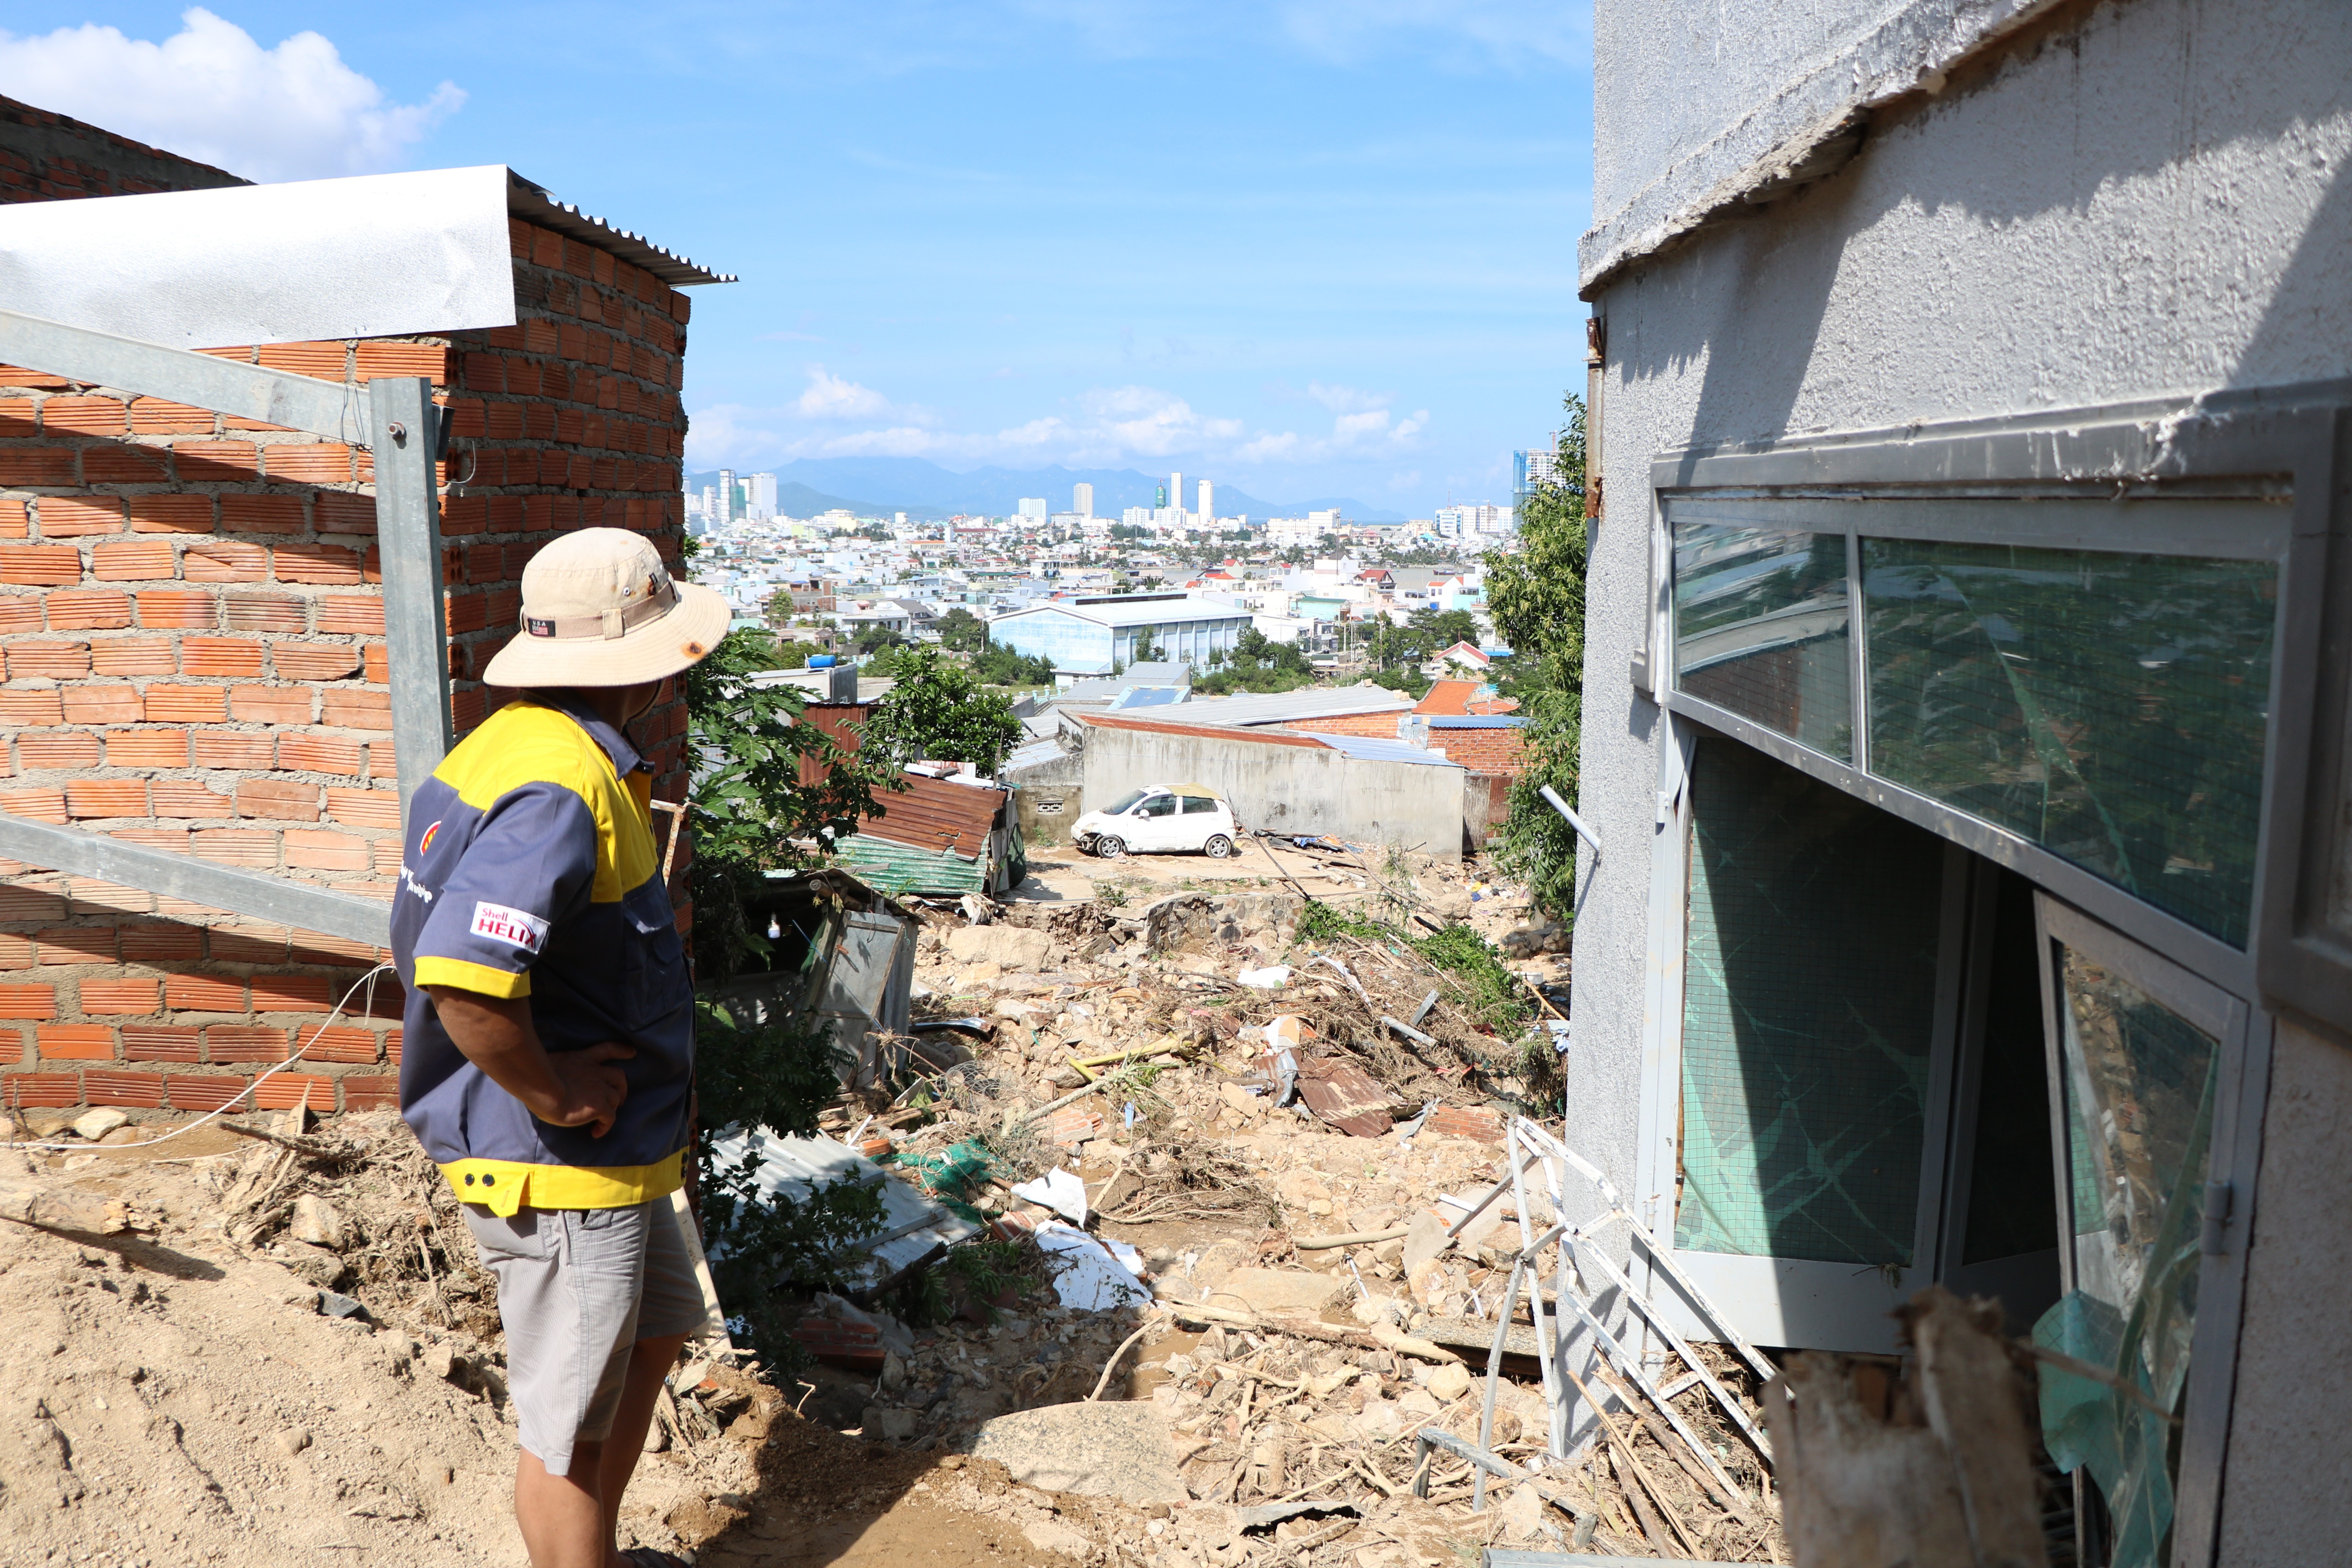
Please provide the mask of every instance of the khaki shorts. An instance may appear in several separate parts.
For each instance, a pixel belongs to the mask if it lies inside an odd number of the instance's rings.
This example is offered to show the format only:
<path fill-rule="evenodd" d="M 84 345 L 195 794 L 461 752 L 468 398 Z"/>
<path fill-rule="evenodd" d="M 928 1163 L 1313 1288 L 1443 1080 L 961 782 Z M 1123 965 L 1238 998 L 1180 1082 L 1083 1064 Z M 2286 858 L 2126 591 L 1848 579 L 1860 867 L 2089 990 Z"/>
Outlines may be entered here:
<path fill-rule="evenodd" d="M 632 1349 L 637 1341 L 702 1331 L 710 1316 L 683 1226 L 692 1224 L 667 1196 L 633 1206 L 588 1210 L 522 1209 L 504 1219 L 479 1205 L 461 1205 L 482 1261 L 494 1274 L 507 1346 L 507 1382 L 519 1421 L 520 1444 L 553 1476 L 568 1474 L 574 1443 L 606 1438 L 614 1419 Z"/>

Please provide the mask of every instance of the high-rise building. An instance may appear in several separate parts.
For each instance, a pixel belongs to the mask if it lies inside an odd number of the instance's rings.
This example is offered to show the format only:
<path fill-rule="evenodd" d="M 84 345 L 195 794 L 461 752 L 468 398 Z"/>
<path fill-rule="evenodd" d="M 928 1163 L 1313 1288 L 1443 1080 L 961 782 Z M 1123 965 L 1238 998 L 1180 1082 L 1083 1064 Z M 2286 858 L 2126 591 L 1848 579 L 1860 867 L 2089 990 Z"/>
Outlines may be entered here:
<path fill-rule="evenodd" d="M 1184 508 L 1183 475 L 1179 471 L 1171 474 L 1163 505 L 1181 513 Z"/>
<path fill-rule="evenodd" d="M 1169 492 L 1165 484 L 1156 487 L 1153 510 L 1164 510 L 1169 505 Z"/>
<path fill-rule="evenodd" d="M 1024 519 L 1043 521 L 1049 517 L 1049 505 L 1046 498 L 1022 498 L 1018 502 L 1018 514 Z"/>
<path fill-rule="evenodd" d="M 751 475 L 746 483 L 748 503 L 747 515 L 755 520 L 772 520 L 778 513 L 778 477 L 771 471 Z"/>
<path fill-rule="evenodd" d="M 1150 523 L 1153 516 L 1152 509 L 1139 507 L 1129 507 L 1123 510 L 1121 525 L 1129 527 L 1143 527 Z"/>
<path fill-rule="evenodd" d="M 717 523 L 727 523 L 735 521 L 739 515 L 735 475 L 732 470 L 723 468 L 719 471 L 718 489 L 718 511 L 713 521 Z"/>
<path fill-rule="evenodd" d="M 1089 482 L 1079 482 L 1074 485 L 1072 511 L 1085 517 L 1092 517 L 1094 510 L 1094 488 Z"/>
<path fill-rule="evenodd" d="M 1515 500 L 1524 500 L 1537 486 L 1560 483 L 1558 468 L 1557 440 L 1545 448 L 1516 451 L 1514 455 L 1515 484 Z"/>
<path fill-rule="evenodd" d="M 1198 513 L 1204 527 L 1212 523 L 1215 516 L 1213 482 L 1202 479 L 1198 483 Z"/>

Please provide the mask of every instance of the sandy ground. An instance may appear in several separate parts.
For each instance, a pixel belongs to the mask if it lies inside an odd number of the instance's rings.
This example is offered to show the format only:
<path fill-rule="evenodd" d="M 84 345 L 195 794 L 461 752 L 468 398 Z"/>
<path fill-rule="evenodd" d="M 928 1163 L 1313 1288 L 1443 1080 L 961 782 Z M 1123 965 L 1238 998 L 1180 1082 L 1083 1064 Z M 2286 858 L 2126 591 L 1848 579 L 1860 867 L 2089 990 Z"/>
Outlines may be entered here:
<path fill-rule="evenodd" d="M 1317 1020 L 1318 1045 L 1374 1068 L 1401 1112 L 1429 1100 L 1492 1116 L 1460 1062 L 1496 1045 L 1448 1002 L 1427 1020 L 1442 1047 L 1415 1057 L 1360 1033 L 1360 1003 L 1327 971 L 1267 994 L 1234 984 L 1241 968 L 1313 956 L 1294 936 L 1299 888 L 1343 903 L 1402 893 L 1419 909 L 1497 934 L 1521 921 L 1522 904 L 1472 867 L 1372 868 L 1341 856 L 1252 849 L 1234 862 L 1168 855 L 1100 863 L 1067 851 L 1043 855 L 991 941 L 1046 939 L 1042 963 L 964 963 L 947 950 L 961 919 L 933 910 L 918 955 L 926 1013 L 988 1016 L 995 1030 L 927 1111 L 884 1119 L 908 1154 L 937 1149 L 1074 1088 L 1071 1055 L 1129 1049 L 1162 1066 L 1061 1147 L 1013 1141 L 1031 1173 L 1064 1163 L 1087 1183 L 1098 1233 L 1136 1246 L 1157 1302 L 1097 1313 L 1059 1308 L 1041 1260 L 1000 1312 L 909 1327 L 912 1348 L 882 1375 L 823 1365 L 777 1388 L 695 1358 L 674 1377 L 677 1409 L 623 1508 L 624 1538 L 717 1564 L 1033 1564 L 1039 1568 L 1457 1568 L 1489 1542 L 1555 1548 L 1568 1517 L 1527 1506 L 1470 1512 L 1466 1476 L 1444 1466 L 1432 1500 L 1410 1497 L 1411 1431 L 1424 1422 L 1475 1435 L 1479 1398 L 1432 1361 L 1380 1348 L 1363 1336 L 1462 1318 L 1496 1289 L 1494 1255 L 1466 1248 L 1408 1280 L 1397 1244 L 1301 1250 L 1299 1238 L 1401 1226 L 1444 1192 L 1476 1191 L 1496 1175 L 1499 1145 L 1485 1135 L 1349 1136 L 1249 1095 L 1254 1027 L 1284 1012 Z M 515 1442 L 491 1299 L 447 1194 L 394 1119 L 379 1114 L 317 1131 L 320 1157 L 205 1129 L 151 1150 L 0 1151 L 0 1180 L 127 1203 L 135 1226 L 111 1236 L 0 1226 L 0 1562 L 124 1568 L 203 1563 L 519 1568 L 526 1561 L 509 1513 Z M 1101 1397 L 1151 1406 L 1189 1501 L 1141 1506 L 1022 1484 L 1000 1464 L 960 1452 L 992 1418 L 1086 1399 L 1120 1342 L 1143 1326 Z M 1169 1304 L 1245 1300 L 1265 1289 L 1297 1294 L 1350 1344 L 1179 1322 Z M 1381 1008 L 1409 1012 L 1433 977 L 1411 952 L 1349 939 L 1342 952 Z M 1541 1454 L 1532 1364 L 1509 1363 L 1496 1437 L 1507 1453 Z M 1579 1476 L 1605 1519 L 1595 1546 L 1640 1551 L 1642 1534 L 1604 1472 Z M 292 1241 L 289 1215 L 303 1196 L 341 1206 L 351 1233 L 332 1248 Z M 1310 1493 L 1339 1510 L 1245 1531 L 1236 1508 Z M 365 1301 L 367 1320 L 322 1316 L 321 1284 Z M 982 1207 L 1034 1220 L 1043 1212 L 992 1189 Z M 1151 914 L 1159 900 L 1202 894 L 1172 925 Z M 1520 967 L 1541 978 L 1564 963 L 1549 955 Z"/>

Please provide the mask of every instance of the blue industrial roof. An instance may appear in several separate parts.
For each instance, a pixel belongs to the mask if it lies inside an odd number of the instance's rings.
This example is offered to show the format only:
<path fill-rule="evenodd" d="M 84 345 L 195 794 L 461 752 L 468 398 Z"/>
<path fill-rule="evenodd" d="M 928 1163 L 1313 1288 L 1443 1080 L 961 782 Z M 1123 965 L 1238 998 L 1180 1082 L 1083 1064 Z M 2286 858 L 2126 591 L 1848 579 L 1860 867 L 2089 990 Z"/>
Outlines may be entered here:
<path fill-rule="evenodd" d="M 1462 764 L 1399 741 L 1342 734 L 1314 732 L 1311 738 L 1330 748 L 1360 759 L 1460 769 Z"/>
<path fill-rule="evenodd" d="M 1182 703 L 1186 697 L 1186 689 L 1168 687 L 1137 687 L 1125 689 L 1109 705 L 1110 710 L 1123 710 Z"/>

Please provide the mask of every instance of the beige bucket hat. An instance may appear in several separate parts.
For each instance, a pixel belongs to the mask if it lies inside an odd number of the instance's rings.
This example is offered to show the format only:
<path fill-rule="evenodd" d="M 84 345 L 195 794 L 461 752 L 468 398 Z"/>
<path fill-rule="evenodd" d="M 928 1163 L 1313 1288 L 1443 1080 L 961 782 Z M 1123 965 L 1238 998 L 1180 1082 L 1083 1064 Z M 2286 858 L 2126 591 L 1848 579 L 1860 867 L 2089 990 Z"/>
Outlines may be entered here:
<path fill-rule="evenodd" d="M 650 541 L 626 530 L 598 527 L 562 535 L 541 549 L 524 568 L 520 633 L 486 667 L 484 680 L 507 688 L 619 687 L 659 679 L 687 668 L 711 652 L 729 629 L 732 613 L 723 596 L 707 587 L 674 581 Z"/>

